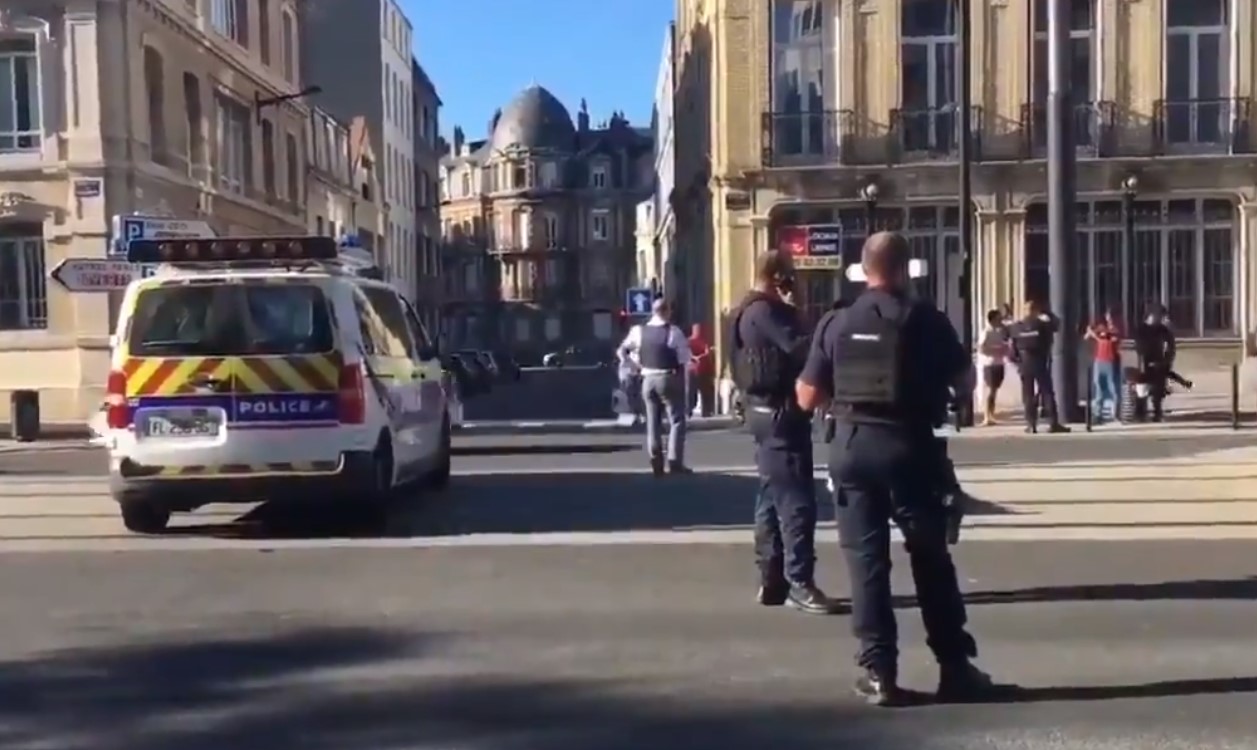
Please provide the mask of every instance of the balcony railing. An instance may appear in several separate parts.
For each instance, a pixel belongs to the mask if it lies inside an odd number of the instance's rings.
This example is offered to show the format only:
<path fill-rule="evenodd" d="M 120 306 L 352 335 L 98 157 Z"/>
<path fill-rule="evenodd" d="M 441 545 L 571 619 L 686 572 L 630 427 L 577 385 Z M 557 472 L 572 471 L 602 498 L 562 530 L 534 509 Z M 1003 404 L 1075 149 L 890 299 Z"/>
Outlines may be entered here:
<path fill-rule="evenodd" d="M 1178 99 L 1162 99 L 1155 102 L 1153 120 L 1154 143 L 1159 153 L 1213 153 L 1222 154 L 1251 153 L 1253 147 L 1250 136 L 1251 98 Z"/>
<path fill-rule="evenodd" d="M 955 159 L 958 155 L 960 131 L 960 109 L 953 104 L 941 107 L 892 110 L 890 114 L 892 145 L 896 151 L 897 160 Z M 982 111 L 980 107 L 975 106 L 970 109 L 973 159 L 980 159 L 981 149 Z"/>
<path fill-rule="evenodd" d="M 764 112 L 762 118 L 763 165 L 767 167 L 775 167 L 843 163 L 843 154 L 854 131 L 855 113 L 849 110 L 827 110 L 812 112 Z"/>
<path fill-rule="evenodd" d="M 1102 157 L 1114 155 L 1114 136 L 1116 124 L 1116 105 L 1109 101 L 1078 103 L 1072 107 L 1074 144 L 1078 152 L 1083 156 Z M 1046 155 L 1048 136 L 1048 116 L 1046 104 L 1035 102 L 1023 104 L 1021 118 L 1022 131 L 1025 138 L 1024 151 L 1026 158 L 1040 158 Z"/>

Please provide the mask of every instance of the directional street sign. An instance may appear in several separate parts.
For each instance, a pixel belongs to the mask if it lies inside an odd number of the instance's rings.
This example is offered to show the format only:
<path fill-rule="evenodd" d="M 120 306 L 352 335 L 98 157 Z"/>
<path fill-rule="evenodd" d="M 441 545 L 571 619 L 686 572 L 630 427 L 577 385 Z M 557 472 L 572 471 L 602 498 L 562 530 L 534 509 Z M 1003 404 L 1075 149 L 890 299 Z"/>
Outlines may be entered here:
<path fill-rule="evenodd" d="M 130 242 L 142 239 L 172 239 L 206 239 L 218 236 L 207 222 L 198 220 L 185 220 L 134 215 L 115 215 L 112 219 L 113 241 L 110 246 L 111 254 L 125 256 Z"/>
<path fill-rule="evenodd" d="M 925 260 L 917 259 L 913 259 L 909 261 L 909 274 L 910 278 L 922 278 L 928 276 L 928 264 Z M 857 264 L 846 267 L 846 275 L 849 280 L 853 282 L 862 283 L 867 280 L 862 265 Z"/>
<path fill-rule="evenodd" d="M 49 277 L 71 292 L 106 292 L 125 289 L 132 281 L 149 275 L 146 268 L 120 260 L 108 259 L 71 258 L 62 261 L 50 271 Z"/>
<path fill-rule="evenodd" d="M 630 315 L 650 315 L 653 301 L 653 294 L 649 288 L 638 287 L 640 288 L 630 288 L 626 290 L 625 307 L 626 312 Z"/>

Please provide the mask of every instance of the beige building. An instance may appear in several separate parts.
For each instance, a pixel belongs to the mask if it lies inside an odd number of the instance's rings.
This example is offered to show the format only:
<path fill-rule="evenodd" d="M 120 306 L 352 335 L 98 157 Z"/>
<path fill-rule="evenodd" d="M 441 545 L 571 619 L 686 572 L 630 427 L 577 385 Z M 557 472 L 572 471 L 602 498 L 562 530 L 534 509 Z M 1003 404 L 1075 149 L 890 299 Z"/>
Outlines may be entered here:
<path fill-rule="evenodd" d="M 957 201 L 956 4 L 937 0 L 678 0 L 676 102 L 678 247 L 691 256 L 688 296 L 714 320 L 735 303 L 750 283 L 753 254 L 775 245 L 807 243 L 807 225 L 840 231 L 844 262 L 853 262 L 869 227 L 902 229 L 932 273 L 918 286 L 963 325 L 962 295 L 971 295 L 975 318 L 1000 302 L 1047 297 L 1046 170 L 1046 0 L 972 0 L 973 110 L 977 162 L 973 169 L 975 223 L 973 284 L 961 288 Z M 1250 260 L 1257 209 L 1252 105 L 1256 72 L 1254 0 L 1066 0 L 1071 3 L 1071 61 L 1077 148 L 1079 306 L 1085 319 L 1112 307 L 1128 319 L 1139 318 L 1149 302 L 1164 302 L 1186 346 L 1234 353 L 1257 313 L 1257 265 Z M 847 288 L 837 271 L 807 272 L 801 293 L 814 314 Z"/>
<path fill-rule="evenodd" d="M 653 180 L 650 131 L 633 127 L 619 112 L 602 124 L 592 124 L 583 102 L 575 120 L 554 95 L 540 86 L 530 86 L 493 116 L 484 139 L 469 141 L 456 127 L 450 155 L 442 161 L 442 223 L 445 242 L 446 328 L 452 343 L 513 349 L 523 361 L 539 360 L 542 354 L 575 345 L 594 351 L 609 350 L 620 335 L 625 293 L 635 274 L 635 206 L 650 194 Z"/>
<path fill-rule="evenodd" d="M 417 60 L 412 60 L 413 101 L 414 164 L 415 228 L 417 251 L 416 309 L 430 332 L 435 335 L 441 331 L 445 284 L 442 274 L 441 257 L 440 194 L 440 165 L 445 149 L 439 134 L 439 113 L 442 102 L 432 81 Z"/>
<path fill-rule="evenodd" d="M 389 219 L 390 205 L 384 200 L 382 192 L 382 181 L 375 150 L 365 118 L 356 116 L 350 124 L 350 158 L 354 184 L 361 199 L 356 205 L 355 221 L 360 246 L 372 252 L 380 267 L 388 273 L 390 269 L 387 251 L 386 233 L 390 225 Z"/>
<path fill-rule="evenodd" d="M 307 228 L 310 233 L 340 238 L 348 236 L 357 237 L 358 204 L 363 200 L 354 177 L 354 167 L 351 155 L 349 127 L 322 110 L 314 107 L 310 115 L 305 136 L 307 172 Z"/>
<path fill-rule="evenodd" d="M 309 112 L 298 99 L 266 106 L 265 99 L 299 91 L 295 2 L 288 0 L 152 0 L 148 2 L 20 0 L 5 2 L 0 18 L 0 178 L 0 390 L 39 390 L 45 422 L 79 422 L 99 405 L 108 368 L 108 343 L 117 295 L 73 294 L 46 280 L 48 271 L 67 257 L 102 258 L 107 254 L 110 215 L 139 212 L 208 221 L 220 233 L 282 233 L 303 231 L 307 220 L 303 139 Z M 9 400 L 2 400 L 0 411 L 7 415 Z"/>

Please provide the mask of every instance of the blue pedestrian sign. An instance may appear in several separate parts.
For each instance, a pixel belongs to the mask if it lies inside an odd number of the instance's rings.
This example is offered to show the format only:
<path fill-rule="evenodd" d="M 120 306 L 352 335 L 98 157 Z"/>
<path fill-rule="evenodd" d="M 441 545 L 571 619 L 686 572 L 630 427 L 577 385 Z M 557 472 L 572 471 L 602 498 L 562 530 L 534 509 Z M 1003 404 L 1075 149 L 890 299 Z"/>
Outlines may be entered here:
<path fill-rule="evenodd" d="M 628 315 L 650 315 L 654 296 L 649 288 L 640 287 L 626 289 L 625 308 Z"/>

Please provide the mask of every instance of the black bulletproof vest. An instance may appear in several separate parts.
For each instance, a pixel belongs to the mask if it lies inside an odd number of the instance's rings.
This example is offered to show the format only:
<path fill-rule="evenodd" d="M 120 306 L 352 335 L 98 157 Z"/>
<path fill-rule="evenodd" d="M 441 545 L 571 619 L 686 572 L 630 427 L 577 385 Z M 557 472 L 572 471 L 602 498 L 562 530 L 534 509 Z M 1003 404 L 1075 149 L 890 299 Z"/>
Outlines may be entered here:
<path fill-rule="evenodd" d="M 833 403 L 837 413 L 897 421 L 908 414 L 911 405 L 905 400 L 905 360 L 903 348 L 903 330 L 912 307 L 887 296 L 876 305 L 868 298 L 856 301 L 848 308 L 838 313 L 830 325 L 835 330 L 824 332 L 827 337 L 837 337 L 833 366 Z"/>
<path fill-rule="evenodd" d="M 733 345 L 732 368 L 734 382 L 742 392 L 750 396 L 773 399 L 786 396 L 793 385 L 793 377 L 788 371 L 789 365 L 788 356 L 769 340 L 746 340 L 743 336 L 741 326 L 745 315 L 770 315 L 771 299 L 761 294 L 752 291 L 733 315 L 731 337 Z M 761 301 L 765 304 L 757 305 Z"/>
<path fill-rule="evenodd" d="M 1014 324 L 1010 332 L 1019 353 L 1023 360 L 1023 364 L 1037 364 L 1045 362 L 1051 350 L 1052 340 L 1050 328 L 1037 319 L 1027 319 Z"/>
<path fill-rule="evenodd" d="M 679 370 L 679 362 L 676 350 L 669 346 L 671 325 L 642 325 L 638 353 L 641 366 L 646 369 L 674 371 Z"/>

